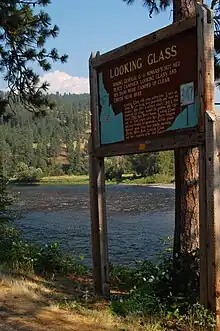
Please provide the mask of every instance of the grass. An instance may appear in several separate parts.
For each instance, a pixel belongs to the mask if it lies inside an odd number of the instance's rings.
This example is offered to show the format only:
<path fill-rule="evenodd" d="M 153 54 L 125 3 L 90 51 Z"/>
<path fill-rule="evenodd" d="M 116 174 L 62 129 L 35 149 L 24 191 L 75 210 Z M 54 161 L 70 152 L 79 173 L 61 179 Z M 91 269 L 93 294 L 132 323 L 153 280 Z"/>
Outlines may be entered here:
<path fill-rule="evenodd" d="M 133 179 L 126 179 L 126 177 L 123 181 L 123 183 L 128 184 L 144 185 L 151 184 L 169 184 L 173 182 L 174 181 L 174 177 L 172 176 L 164 175 L 160 174 L 156 174 L 151 176 L 139 178 Z"/>
<path fill-rule="evenodd" d="M 158 184 L 165 184 L 170 183 L 175 179 L 171 176 L 156 174 L 155 175 L 142 178 L 131 179 L 132 175 L 128 174 L 124 174 L 126 175 L 123 175 L 123 180 L 118 184 L 137 185 Z M 89 177 L 86 175 L 65 175 L 63 176 L 53 176 L 43 177 L 40 183 L 41 184 L 56 184 L 77 185 L 88 184 L 89 182 Z M 106 181 L 107 184 L 117 184 L 117 182 L 115 181 Z"/>
<path fill-rule="evenodd" d="M 43 279 L 36 276 L 22 276 L 12 276 L 1 274 L 0 277 L 1 286 L 0 297 L 0 331 L 18 330 L 27 331 L 38 331 L 42 330 L 49 331 L 110 331 L 166 331 L 157 321 L 145 321 L 135 318 L 120 318 L 112 315 L 108 307 L 108 303 L 102 299 L 93 296 L 91 289 L 91 282 L 87 280 L 81 281 L 76 279 L 64 278 L 60 278 L 53 282 L 47 282 Z"/>
<path fill-rule="evenodd" d="M 86 175 L 65 175 L 61 176 L 53 176 L 43 177 L 40 182 L 42 184 L 73 184 L 77 185 L 84 184 L 88 184 L 89 182 L 89 177 Z"/>

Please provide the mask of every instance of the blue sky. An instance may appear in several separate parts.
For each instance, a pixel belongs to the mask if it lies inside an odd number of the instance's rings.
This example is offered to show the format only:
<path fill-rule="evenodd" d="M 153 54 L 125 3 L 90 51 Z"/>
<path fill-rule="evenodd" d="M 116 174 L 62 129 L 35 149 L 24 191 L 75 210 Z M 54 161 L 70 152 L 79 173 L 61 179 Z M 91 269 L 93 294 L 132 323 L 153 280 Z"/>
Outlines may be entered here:
<path fill-rule="evenodd" d="M 88 59 L 92 51 L 99 51 L 102 53 L 134 40 L 172 23 L 172 6 L 164 12 L 158 14 L 154 14 L 150 19 L 147 8 L 142 6 L 142 1 L 138 0 L 132 5 L 128 5 L 121 0 L 89 0 L 85 1 L 79 0 L 52 0 L 51 4 L 47 9 L 52 19 L 52 22 L 57 24 L 61 30 L 59 36 L 55 39 L 48 41 L 48 47 L 56 47 L 62 53 L 66 53 L 70 56 L 67 64 L 54 64 L 52 70 L 57 70 L 65 72 L 72 76 L 84 77 L 88 77 Z M 216 90 L 216 101 L 220 101 L 220 92 Z"/>
<path fill-rule="evenodd" d="M 134 4 L 129 6 L 121 0 L 89 0 L 85 1 L 79 0 L 52 0 L 50 5 L 45 9 L 51 17 L 53 24 L 57 24 L 61 30 L 57 38 L 48 40 L 47 45 L 48 49 L 54 47 L 58 49 L 61 54 L 66 52 L 69 56 L 67 64 L 53 63 L 52 71 L 58 70 L 64 72 L 73 77 L 88 77 L 88 60 L 92 51 L 99 51 L 102 53 L 120 46 L 133 40 L 141 37 L 172 23 L 172 7 L 168 8 L 165 12 L 154 14 L 152 18 L 149 18 L 149 14 L 147 8 L 142 6 L 142 0 L 136 0 Z M 60 73 L 55 76 L 51 76 L 50 81 L 50 85 L 61 86 L 65 85 L 61 81 Z M 220 89 L 216 94 L 216 101 L 220 101 Z M 6 87 L 0 77 L 0 88 Z M 87 83 L 84 81 L 82 89 L 86 90 Z M 39 70 L 41 76 L 44 73 Z M 83 83 L 80 80 L 79 85 Z M 66 77 L 67 81 L 70 78 Z M 75 87 L 75 80 L 73 83 Z"/>
<path fill-rule="evenodd" d="M 114 48 L 138 38 L 153 31 L 172 23 L 172 15 L 171 8 L 164 12 L 158 15 L 154 15 L 150 20 L 147 8 L 143 7 L 140 0 L 136 0 L 136 4 L 129 6 L 121 0 L 89 0 L 85 1 L 79 0 L 52 0 L 52 4 L 46 8 L 52 18 L 52 22 L 56 23 L 60 28 L 60 33 L 58 38 L 48 41 L 48 47 L 56 47 L 61 52 L 66 52 L 69 56 L 68 63 L 64 65 L 56 64 L 53 66 L 53 70 L 57 70 L 64 71 L 73 76 L 88 76 L 88 61 L 91 51 L 101 51 L 101 53 Z"/>

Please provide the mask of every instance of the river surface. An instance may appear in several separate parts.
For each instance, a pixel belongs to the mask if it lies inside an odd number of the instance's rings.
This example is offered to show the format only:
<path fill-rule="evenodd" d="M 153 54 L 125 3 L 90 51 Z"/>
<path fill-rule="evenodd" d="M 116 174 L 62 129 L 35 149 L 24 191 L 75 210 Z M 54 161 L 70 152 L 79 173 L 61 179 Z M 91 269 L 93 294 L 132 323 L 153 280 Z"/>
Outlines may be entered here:
<path fill-rule="evenodd" d="M 150 186 L 112 185 L 107 187 L 107 205 L 109 248 L 110 263 L 120 263 L 125 265 L 129 265 L 138 260 L 142 260 L 148 258 L 154 258 L 162 251 L 161 238 L 173 235 L 174 225 L 174 207 L 175 191 L 172 185 L 154 187 Z M 34 242 L 40 244 L 50 243 L 55 241 L 59 242 L 64 250 L 72 254 L 81 254 L 85 256 L 85 263 L 91 266 L 90 224 L 89 193 L 87 185 L 74 185 L 46 186 L 22 186 L 12 189 L 19 193 L 19 200 L 18 205 L 21 212 L 21 219 L 17 222 L 17 226 L 23 230 L 23 234 L 25 238 L 30 239 Z"/>

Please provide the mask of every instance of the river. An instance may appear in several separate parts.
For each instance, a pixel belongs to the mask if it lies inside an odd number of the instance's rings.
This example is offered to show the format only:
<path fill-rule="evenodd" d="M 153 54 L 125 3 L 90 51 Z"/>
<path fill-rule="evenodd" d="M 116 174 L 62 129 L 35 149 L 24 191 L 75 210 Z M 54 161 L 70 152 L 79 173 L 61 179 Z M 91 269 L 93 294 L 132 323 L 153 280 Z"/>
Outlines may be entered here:
<path fill-rule="evenodd" d="M 173 235 L 174 225 L 174 205 L 175 193 L 173 185 L 161 186 L 112 185 L 107 187 L 107 207 L 110 262 L 131 265 L 134 261 L 141 260 L 148 258 L 154 258 L 162 251 L 161 238 Z M 20 186 L 13 189 L 19 194 L 19 199 L 18 206 L 21 212 L 21 218 L 17 221 L 17 225 L 23 232 L 23 236 L 38 244 L 50 243 L 56 241 L 60 243 L 62 248 L 69 253 L 85 256 L 85 263 L 91 266 L 90 225 L 89 194 L 87 185 L 53 185 L 43 186 Z"/>

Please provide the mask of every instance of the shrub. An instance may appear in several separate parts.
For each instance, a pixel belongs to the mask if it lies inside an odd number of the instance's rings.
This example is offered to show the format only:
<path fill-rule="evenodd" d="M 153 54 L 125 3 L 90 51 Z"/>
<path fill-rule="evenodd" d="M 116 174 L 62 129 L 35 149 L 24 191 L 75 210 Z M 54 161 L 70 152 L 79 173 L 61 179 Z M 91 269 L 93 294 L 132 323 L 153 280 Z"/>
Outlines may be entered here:
<path fill-rule="evenodd" d="M 37 273 L 45 274 L 49 273 L 49 274 L 53 273 L 64 274 L 86 274 L 87 268 L 78 262 L 82 258 L 75 258 L 67 255 L 63 253 L 58 243 L 51 243 L 53 244 L 46 245 L 38 250 L 37 256 L 35 262 L 34 268 Z"/>
<path fill-rule="evenodd" d="M 60 164 L 53 162 L 48 168 L 48 175 L 51 176 L 60 176 L 64 175 L 64 172 L 61 164 Z"/>
<path fill-rule="evenodd" d="M 116 180 L 117 182 L 121 182 L 122 180 L 122 176 L 124 172 L 124 170 L 122 168 L 114 166 L 109 166 L 106 170 L 105 174 L 106 180 Z"/>
<path fill-rule="evenodd" d="M 38 247 L 35 245 L 27 241 L 24 241 L 21 237 L 20 232 L 8 226 L 0 226 L 0 263 L 9 269 L 13 271 L 30 272 L 34 272 L 40 274 L 44 276 L 53 274 L 64 274 L 62 275 L 78 273 L 79 274 L 84 274 L 87 272 L 87 268 L 80 263 L 80 259 L 78 258 L 71 257 L 63 253 L 62 252 L 58 243 L 53 243 L 42 247 Z"/>
<path fill-rule="evenodd" d="M 142 262 L 136 263 L 136 265 L 133 269 L 129 269 L 117 266 L 110 269 L 111 273 L 112 282 L 122 288 L 130 289 L 130 293 L 121 303 L 126 309 L 127 313 L 143 314 L 155 312 L 162 312 L 176 314 L 178 308 L 179 313 L 184 314 L 187 310 L 189 306 L 195 304 L 199 297 L 199 276 L 198 271 L 199 255 L 197 251 L 177 257 L 176 257 L 174 261 L 169 248 L 160 257 L 157 264 L 147 260 Z M 115 303 L 113 301 L 112 306 L 114 312 Z M 120 299 L 116 306 L 118 310 Z"/>
<path fill-rule="evenodd" d="M 16 174 L 16 179 L 18 182 L 25 183 L 32 183 L 40 181 L 43 176 L 43 172 L 41 168 L 27 167 L 29 166 L 24 163 L 19 163 L 17 167 Z"/>

